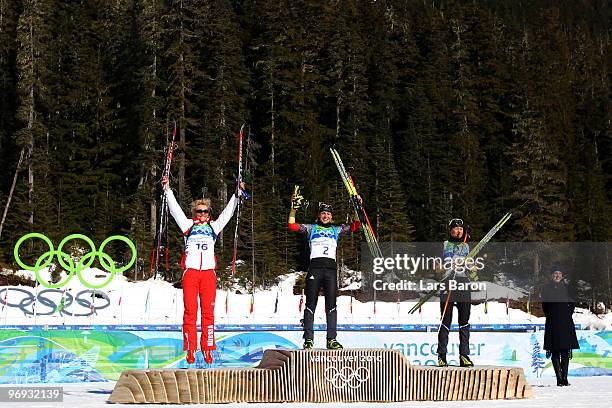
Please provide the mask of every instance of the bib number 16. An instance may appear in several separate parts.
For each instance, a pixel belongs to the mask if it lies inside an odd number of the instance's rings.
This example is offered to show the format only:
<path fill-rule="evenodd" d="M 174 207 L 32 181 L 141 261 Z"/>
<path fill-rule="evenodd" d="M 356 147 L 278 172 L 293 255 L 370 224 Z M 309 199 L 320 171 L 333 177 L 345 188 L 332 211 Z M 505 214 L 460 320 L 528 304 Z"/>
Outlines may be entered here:
<path fill-rule="evenodd" d="M 206 243 L 197 243 L 195 244 L 198 249 L 204 251 L 208 250 L 208 244 Z"/>

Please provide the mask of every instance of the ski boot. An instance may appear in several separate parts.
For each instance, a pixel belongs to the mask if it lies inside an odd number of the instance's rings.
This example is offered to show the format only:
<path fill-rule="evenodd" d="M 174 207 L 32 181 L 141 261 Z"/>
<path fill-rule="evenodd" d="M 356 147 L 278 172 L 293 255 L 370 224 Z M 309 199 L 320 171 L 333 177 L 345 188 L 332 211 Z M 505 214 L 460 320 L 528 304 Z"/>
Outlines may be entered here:
<path fill-rule="evenodd" d="M 187 350 L 186 360 L 188 364 L 194 364 L 196 360 L 195 354 L 195 350 Z"/>
<path fill-rule="evenodd" d="M 446 359 L 446 355 L 444 354 L 439 354 L 438 357 L 438 367 L 448 367 L 448 364 Z"/>
<path fill-rule="evenodd" d="M 212 351 L 210 350 L 203 350 L 204 359 L 207 364 L 210 365 L 212 364 L 213 360 Z"/>
<path fill-rule="evenodd" d="M 467 355 L 460 355 L 460 366 L 463 367 L 473 367 L 474 365 Z"/>
<path fill-rule="evenodd" d="M 307 339 L 304 341 L 303 348 L 303 349 L 308 350 L 310 350 L 314 348 L 314 343 L 313 339 Z"/>
<path fill-rule="evenodd" d="M 327 339 L 327 349 L 335 350 L 342 349 L 343 349 L 343 346 L 334 338 L 332 339 Z"/>

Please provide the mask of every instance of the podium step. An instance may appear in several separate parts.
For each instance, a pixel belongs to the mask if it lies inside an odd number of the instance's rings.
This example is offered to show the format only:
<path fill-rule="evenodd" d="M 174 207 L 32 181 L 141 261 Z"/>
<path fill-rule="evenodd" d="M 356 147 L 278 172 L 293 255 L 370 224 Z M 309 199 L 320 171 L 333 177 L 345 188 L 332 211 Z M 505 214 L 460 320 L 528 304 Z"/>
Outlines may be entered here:
<path fill-rule="evenodd" d="M 122 373 L 109 399 L 113 403 L 176 403 L 187 404 L 243 402 L 389 402 L 428 400 L 437 401 L 515 399 L 532 397 L 532 388 L 526 381 L 522 368 L 511 367 L 477 366 L 472 368 L 450 367 L 412 366 L 398 350 L 382 349 L 305 350 L 266 350 L 258 366 L 254 368 L 170 369 L 127 370 Z"/>

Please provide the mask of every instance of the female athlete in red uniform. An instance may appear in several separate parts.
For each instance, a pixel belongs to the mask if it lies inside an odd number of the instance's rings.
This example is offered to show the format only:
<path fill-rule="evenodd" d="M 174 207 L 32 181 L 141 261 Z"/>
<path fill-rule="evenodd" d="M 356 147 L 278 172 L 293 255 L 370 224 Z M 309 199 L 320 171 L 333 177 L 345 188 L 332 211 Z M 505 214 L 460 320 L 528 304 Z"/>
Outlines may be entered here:
<path fill-rule="evenodd" d="M 185 251 L 181 261 L 184 304 L 183 329 L 184 349 L 187 353 L 186 361 L 190 364 L 195 363 L 195 353 L 197 349 L 197 329 L 196 324 L 198 309 L 198 295 L 200 303 L 202 335 L 200 341 L 201 350 L 207 363 L 211 364 L 213 360 L 211 351 L 216 349 L 214 334 L 214 309 L 216 294 L 216 275 L 215 270 L 217 266 L 214 250 L 214 246 L 216 239 L 233 215 L 238 202 L 238 198 L 245 187 L 242 182 L 217 220 L 212 220 L 210 215 L 211 209 L 210 199 L 202 199 L 196 200 L 191 204 L 192 218 L 187 218 L 178 204 L 170 187 L 168 179 L 164 177 L 161 182 L 167 198 L 168 206 L 171 214 L 186 238 Z"/>

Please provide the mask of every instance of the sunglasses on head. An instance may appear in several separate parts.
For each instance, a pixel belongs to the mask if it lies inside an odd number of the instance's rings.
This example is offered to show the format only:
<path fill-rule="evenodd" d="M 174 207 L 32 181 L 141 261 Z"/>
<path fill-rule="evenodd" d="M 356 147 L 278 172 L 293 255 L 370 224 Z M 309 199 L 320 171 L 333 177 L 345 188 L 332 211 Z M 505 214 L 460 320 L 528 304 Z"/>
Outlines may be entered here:
<path fill-rule="evenodd" d="M 197 208 L 196 213 L 205 213 L 205 214 L 210 212 L 210 210 L 208 209 L 198 209 Z"/>

